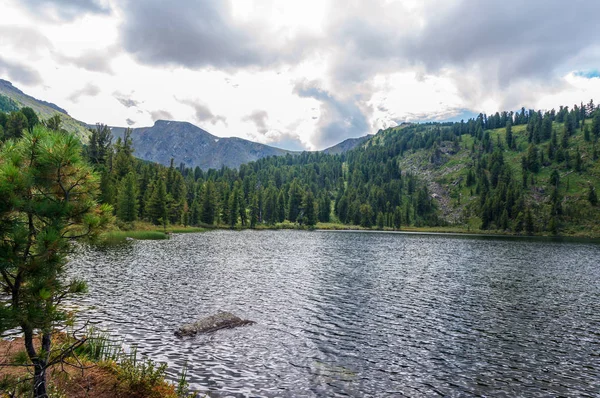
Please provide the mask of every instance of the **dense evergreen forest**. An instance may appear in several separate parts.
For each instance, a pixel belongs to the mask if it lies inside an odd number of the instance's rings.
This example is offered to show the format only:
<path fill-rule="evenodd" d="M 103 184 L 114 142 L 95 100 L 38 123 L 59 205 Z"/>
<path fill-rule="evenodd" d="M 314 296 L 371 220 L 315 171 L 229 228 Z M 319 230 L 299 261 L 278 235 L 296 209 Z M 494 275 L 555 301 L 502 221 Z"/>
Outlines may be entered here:
<path fill-rule="evenodd" d="M 504 112 L 451 123 L 406 124 L 379 132 L 362 146 L 342 155 L 328 155 L 316 152 L 267 158 L 241 166 L 238 170 L 225 168 L 205 171 L 176 165 L 176 159 L 167 167 L 136 159 L 129 134 L 114 141 L 109 128 L 103 124 L 90 131 L 90 138 L 85 147 L 85 156 L 101 177 L 101 201 L 113 205 L 119 225 L 126 229 L 136 220 L 148 221 L 156 225 L 179 224 L 198 226 L 258 227 L 292 224 L 312 227 L 318 222 L 357 225 L 368 228 L 397 229 L 408 226 L 449 226 L 520 233 L 570 233 L 594 228 L 600 218 L 596 190 L 600 181 L 597 144 L 600 133 L 600 110 L 592 102 L 545 112 L 522 109 L 518 112 Z M 0 137 L 4 140 L 17 137 L 40 122 L 52 130 L 61 130 L 59 115 L 42 122 L 29 107 L 0 114 Z"/>

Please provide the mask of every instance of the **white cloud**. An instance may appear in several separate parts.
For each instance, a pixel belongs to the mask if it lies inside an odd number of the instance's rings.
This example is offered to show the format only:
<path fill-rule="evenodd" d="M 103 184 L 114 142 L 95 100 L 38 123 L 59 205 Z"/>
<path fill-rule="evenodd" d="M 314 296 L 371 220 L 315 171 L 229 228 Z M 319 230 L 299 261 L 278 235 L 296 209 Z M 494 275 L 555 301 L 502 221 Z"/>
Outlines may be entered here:
<path fill-rule="evenodd" d="M 403 121 L 443 120 L 467 111 L 491 113 L 523 106 L 548 109 L 600 98 L 600 79 L 579 77 L 573 72 L 597 67 L 600 60 L 600 35 L 594 28 L 597 3 L 587 2 L 581 7 L 568 7 L 556 0 L 541 3 L 533 1 L 518 9 L 516 0 L 481 3 L 474 0 L 452 1 L 409 1 L 375 0 L 371 2 L 254 0 L 184 2 L 168 16 L 157 14 L 147 4 L 135 1 L 7 0 L 0 14 L 0 78 L 11 79 L 27 93 L 65 107 L 71 115 L 85 122 L 124 126 L 135 120 L 136 127 L 151 125 L 158 117 L 192 122 L 218 136 L 237 136 L 266 143 L 299 143 L 308 149 L 319 149 L 346 138 L 374 132 Z M 151 27 L 175 31 L 163 37 L 131 36 L 132 32 Z M 220 17 L 201 26 L 193 14 L 205 9 Z M 225 36 L 219 41 L 210 38 L 210 26 L 216 27 Z M 36 5 L 50 18 L 32 17 Z M 131 14 L 132 7 L 146 14 Z M 301 91 L 299 82 L 310 82 Z M 162 42 L 165 37 L 176 41 Z"/>

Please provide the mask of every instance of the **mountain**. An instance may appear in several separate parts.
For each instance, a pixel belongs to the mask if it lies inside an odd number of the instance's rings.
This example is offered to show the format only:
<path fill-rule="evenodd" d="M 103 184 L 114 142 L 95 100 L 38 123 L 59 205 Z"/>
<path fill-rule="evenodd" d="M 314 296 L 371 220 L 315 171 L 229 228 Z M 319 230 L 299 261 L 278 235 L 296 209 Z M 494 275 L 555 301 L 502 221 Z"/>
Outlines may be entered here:
<path fill-rule="evenodd" d="M 159 120 L 151 127 L 137 128 L 132 130 L 132 138 L 135 156 L 145 160 L 168 165 L 172 158 L 177 165 L 183 163 L 188 167 L 199 167 L 205 170 L 212 168 L 217 169 L 223 166 L 235 168 L 242 164 L 270 156 L 279 156 L 297 153 L 234 137 L 230 138 L 217 137 L 190 123 L 186 122 Z M 113 127 L 112 131 L 115 138 L 122 137 L 126 128 Z"/>
<path fill-rule="evenodd" d="M 199 167 L 204 170 L 212 168 L 217 170 L 223 166 L 237 169 L 240 165 L 270 156 L 282 156 L 288 154 L 296 155 L 301 152 L 286 150 L 234 137 L 229 138 L 217 137 L 202 129 L 188 122 L 159 120 L 151 127 L 147 127 L 132 129 L 132 139 L 136 157 L 146 160 L 168 165 L 173 158 L 176 165 L 183 163 L 188 167 Z M 321 152 L 328 154 L 341 154 L 353 149 L 367 141 L 373 135 L 367 135 L 362 137 L 348 139 Z M 126 128 L 120 127 L 111 127 L 114 138 L 123 137 Z"/>
<path fill-rule="evenodd" d="M 333 155 L 340 154 L 347 152 L 361 145 L 367 141 L 375 135 L 370 134 L 361 137 L 355 138 L 350 138 L 343 141 L 338 144 L 328 148 L 322 151 L 324 153 Z"/>
<path fill-rule="evenodd" d="M 188 167 L 199 167 L 205 170 L 211 168 L 218 169 L 224 166 L 232 168 L 237 168 L 242 164 L 270 156 L 279 156 L 298 153 L 234 137 L 228 138 L 217 137 L 202 129 L 188 122 L 157 120 L 153 126 L 133 129 L 132 138 L 136 156 L 142 159 L 168 165 L 173 158 L 176 164 L 184 163 Z M 68 131 L 77 134 L 85 143 L 89 136 L 89 128 L 96 127 L 79 121 L 71 117 L 66 110 L 52 103 L 37 99 L 25 93 L 13 86 L 11 82 L 0 79 L 0 111 L 8 112 L 25 107 L 30 107 L 39 115 L 40 119 L 46 119 L 58 113 L 62 119 L 62 127 Z M 365 142 L 370 136 L 366 136 L 347 140 L 323 151 L 324 153 L 337 154 L 346 152 Z M 114 138 L 122 137 L 126 129 L 122 127 L 111 127 Z"/>
<path fill-rule="evenodd" d="M 11 82 L 0 79 L 0 103 L 10 103 L 4 110 L 9 111 L 13 110 L 11 105 L 16 105 L 16 108 L 30 107 L 39 115 L 40 119 L 47 119 L 59 113 L 62 120 L 62 127 L 66 130 L 75 134 L 86 141 L 89 134 L 85 124 L 71 117 L 66 110 L 52 103 L 37 99 L 24 93 L 20 90 L 13 86 Z M 11 99 L 6 101 L 6 98 Z"/>

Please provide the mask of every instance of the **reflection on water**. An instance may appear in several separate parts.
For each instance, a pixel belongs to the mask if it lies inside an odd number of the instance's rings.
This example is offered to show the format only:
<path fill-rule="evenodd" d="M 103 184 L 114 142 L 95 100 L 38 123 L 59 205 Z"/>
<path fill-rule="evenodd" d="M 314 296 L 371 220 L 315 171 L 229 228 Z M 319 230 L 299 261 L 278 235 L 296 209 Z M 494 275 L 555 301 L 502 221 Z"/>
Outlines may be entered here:
<path fill-rule="evenodd" d="M 600 269 L 598 244 L 428 235 L 284 231 L 216 231 L 202 234 L 175 235 L 170 241 L 141 241 L 117 248 L 84 250 L 72 260 L 72 273 L 89 280 L 90 292 L 80 303 L 93 307 L 88 316 L 130 344 L 137 343 L 142 354 L 169 363 L 175 373 L 187 361 L 192 388 L 219 396 L 455 396 L 476 395 L 513 397 L 518 396 L 597 395 L 600 390 Z M 255 325 L 179 340 L 172 333 L 179 325 L 213 313 L 223 309 L 255 321 Z"/>

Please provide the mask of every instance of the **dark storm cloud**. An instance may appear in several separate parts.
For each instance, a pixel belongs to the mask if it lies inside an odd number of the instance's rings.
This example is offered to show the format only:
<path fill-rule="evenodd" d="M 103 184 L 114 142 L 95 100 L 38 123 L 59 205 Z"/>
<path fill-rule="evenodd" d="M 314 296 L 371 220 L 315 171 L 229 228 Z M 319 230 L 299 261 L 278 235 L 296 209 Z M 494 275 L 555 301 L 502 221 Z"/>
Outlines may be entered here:
<path fill-rule="evenodd" d="M 16 62 L 4 59 L 0 55 L 0 75 L 6 76 L 10 81 L 15 82 L 19 82 L 26 85 L 34 85 L 42 83 L 42 78 L 38 71 L 35 70 L 26 65 Z"/>
<path fill-rule="evenodd" d="M 205 122 L 207 121 L 214 125 L 219 122 L 226 124 L 226 118 L 223 116 L 215 115 L 210 111 L 209 107 L 201 103 L 195 101 L 184 99 L 180 99 L 174 98 L 179 102 L 185 105 L 187 105 L 193 108 L 195 113 L 195 118 L 200 122 Z"/>
<path fill-rule="evenodd" d="M 438 70 L 450 64 L 463 66 L 475 63 L 492 66 L 497 73 L 500 84 L 504 85 L 514 78 L 531 77 L 543 78 L 551 75 L 572 58 L 591 45 L 597 44 L 600 37 L 596 22 L 600 9 L 600 2 L 588 1 L 578 1 L 571 3 L 556 0 L 536 1 L 521 1 L 517 0 L 489 2 L 483 2 L 476 0 L 465 0 L 442 16 L 433 17 L 425 30 L 414 40 L 406 51 L 434 70 Z"/>
<path fill-rule="evenodd" d="M 88 83 L 87 85 L 77 90 L 71 94 L 68 98 L 70 101 L 74 102 L 78 102 L 81 97 L 88 96 L 94 96 L 98 95 L 101 91 L 99 87 L 91 83 Z"/>
<path fill-rule="evenodd" d="M 338 18 L 331 28 L 331 36 L 334 43 L 345 43 L 333 73 L 339 80 L 359 81 L 370 77 L 379 72 L 405 67 L 424 66 L 427 72 L 435 74 L 446 68 L 477 68 L 483 80 L 491 79 L 503 87 L 520 78 L 544 79 L 557 73 L 569 72 L 559 70 L 580 53 L 599 42 L 600 32 L 597 28 L 596 17 L 600 12 L 600 2 L 584 1 L 569 3 L 560 0 L 532 1 L 509 0 L 497 1 L 462 0 L 453 5 L 432 3 L 435 8 L 425 7 L 424 26 L 403 30 L 395 21 L 402 9 L 395 8 L 394 12 L 364 13 L 364 9 L 350 7 L 347 16 Z"/>
<path fill-rule="evenodd" d="M 110 8 L 105 2 L 97 0 L 21 0 L 20 4 L 29 8 L 32 13 L 36 15 L 44 14 L 46 16 L 53 17 L 55 16 L 62 20 L 71 20 L 82 16 L 82 14 L 92 13 L 97 14 L 110 14 Z"/>
<path fill-rule="evenodd" d="M 321 102 L 320 110 L 321 114 L 318 124 L 319 134 L 316 138 L 315 144 L 319 147 L 324 147 L 336 144 L 347 138 L 356 137 L 366 134 L 369 130 L 370 126 L 364 113 L 355 100 L 339 100 L 328 92 L 320 88 L 317 82 L 302 81 L 297 83 L 294 88 L 294 93 L 301 97 L 306 97 L 313 98 Z"/>
<path fill-rule="evenodd" d="M 171 113 L 167 111 L 163 110 L 154 110 L 156 111 L 151 111 L 149 112 L 153 121 L 162 120 L 173 120 L 173 117 Z"/>
<path fill-rule="evenodd" d="M 257 132 L 262 135 L 265 135 L 269 130 L 267 125 L 268 113 L 264 110 L 255 110 L 250 114 L 243 118 L 243 121 L 250 121 L 254 123 L 257 128 Z"/>
<path fill-rule="evenodd" d="M 233 21 L 230 2 L 218 0 L 185 0 L 178 2 L 176 6 L 169 2 L 158 0 L 134 1 L 125 1 L 124 10 L 125 19 L 121 29 L 121 34 L 124 48 L 142 62 L 160 65 L 180 65 L 192 68 L 212 66 L 231 69 L 250 66 L 265 66 L 282 62 L 301 59 L 306 48 L 310 48 L 308 38 L 297 38 L 283 42 L 278 42 L 278 36 L 268 31 L 266 26 L 256 24 L 243 24 Z"/>

